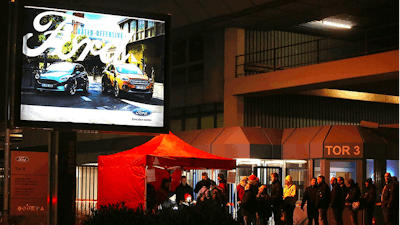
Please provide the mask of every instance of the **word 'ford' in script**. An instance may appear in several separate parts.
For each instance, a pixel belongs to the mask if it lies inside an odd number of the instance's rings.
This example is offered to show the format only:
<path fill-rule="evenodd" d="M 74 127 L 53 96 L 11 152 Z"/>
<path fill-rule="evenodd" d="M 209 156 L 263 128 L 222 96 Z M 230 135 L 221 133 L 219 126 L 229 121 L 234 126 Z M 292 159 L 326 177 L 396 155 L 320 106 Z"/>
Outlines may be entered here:
<path fill-rule="evenodd" d="M 51 11 L 47 11 L 37 15 L 33 22 L 34 29 L 38 32 L 44 32 L 44 34 L 47 38 L 39 47 L 31 49 L 27 45 L 27 40 L 33 36 L 33 33 L 28 33 L 23 36 L 23 54 L 29 57 L 34 57 L 38 56 L 48 49 L 53 48 L 54 50 L 49 54 L 56 55 L 62 60 L 66 60 L 72 57 L 80 47 L 86 44 L 86 45 L 76 61 L 83 61 L 89 52 L 94 56 L 99 55 L 102 62 L 106 64 L 112 61 L 116 62 L 119 61 L 123 62 L 127 60 L 129 56 L 125 52 L 126 45 L 132 37 L 132 35 L 125 35 L 122 40 L 112 41 L 109 42 L 102 47 L 103 42 L 100 40 L 92 40 L 89 38 L 85 38 L 78 42 L 76 36 L 72 41 L 72 50 L 68 53 L 64 54 L 62 50 L 65 44 L 71 41 L 71 29 L 66 28 L 67 22 L 73 20 L 84 24 L 87 20 L 84 18 L 60 12 Z M 44 17 L 50 15 L 62 16 L 66 19 L 57 26 L 55 30 L 47 30 L 51 27 L 52 23 L 50 20 L 47 24 L 41 25 L 40 20 Z M 115 47 L 114 55 L 111 57 L 107 57 L 107 53 L 111 47 Z M 94 48 L 100 49 L 98 51 Z"/>

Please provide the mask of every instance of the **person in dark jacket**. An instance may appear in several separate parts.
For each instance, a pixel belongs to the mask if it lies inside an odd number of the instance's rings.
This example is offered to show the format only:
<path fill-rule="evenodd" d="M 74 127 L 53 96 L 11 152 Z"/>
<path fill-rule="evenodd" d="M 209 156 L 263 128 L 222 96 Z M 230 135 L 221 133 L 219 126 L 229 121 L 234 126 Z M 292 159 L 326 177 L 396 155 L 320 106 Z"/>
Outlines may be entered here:
<path fill-rule="evenodd" d="M 169 200 L 170 187 L 171 181 L 171 180 L 164 178 L 162 181 L 161 187 L 156 191 L 156 203 L 155 201 L 156 206 L 157 206 Z"/>
<path fill-rule="evenodd" d="M 365 185 L 366 189 L 364 194 L 361 198 L 361 204 L 364 210 L 366 217 L 366 224 L 368 225 L 372 225 L 373 213 L 375 205 L 376 197 L 377 193 L 376 192 L 376 188 L 374 184 L 373 183 L 371 178 L 368 178 L 365 183 Z"/>
<path fill-rule="evenodd" d="M 336 225 L 343 225 L 343 219 L 342 215 L 343 209 L 343 199 L 341 190 L 339 185 L 337 182 L 337 178 L 333 177 L 331 179 L 331 187 L 332 185 L 330 205 L 332 209 L 333 217 L 335 221 Z"/>
<path fill-rule="evenodd" d="M 245 225 L 250 225 L 255 217 L 257 208 L 257 202 L 256 198 L 257 192 L 257 187 L 248 183 L 245 187 L 245 193 L 243 197 L 241 206 L 242 208 L 242 213 Z"/>
<path fill-rule="evenodd" d="M 342 211 L 344 210 L 345 206 L 345 199 L 347 195 L 347 188 L 345 184 L 344 179 L 343 177 L 339 176 L 337 179 L 337 181 L 341 189 L 342 197 L 343 198 L 342 201 L 343 206 L 342 207 L 343 210 Z"/>
<path fill-rule="evenodd" d="M 270 201 L 272 205 L 272 213 L 273 211 L 275 225 L 280 225 L 281 223 L 281 218 L 282 212 L 281 212 L 283 200 L 283 190 L 282 185 L 278 179 L 278 174 L 273 172 L 270 176 L 271 182 L 272 182 L 271 187 Z"/>
<path fill-rule="evenodd" d="M 349 204 L 350 212 L 350 216 L 352 225 L 358 225 L 358 219 L 357 214 L 359 210 L 353 207 L 353 202 L 359 202 L 361 193 L 359 186 L 358 188 L 358 183 L 357 185 L 351 177 L 347 182 L 347 184 L 348 190 L 346 200 Z"/>
<path fill-rule="evenodd" d="M 185 201 L 185 194 L 190 194 L 192 200 L 193 198 L 193 188 L 187 184 L 187 180 L 186 176 L 182 176 L 181 178 L 181 182 L 179 186 L 175 189 L 176 198 L 176 202 L 179 204 L 180 204 Z"/>
<path fill-rule="evenodd" d="M 390 173 L 386 173 L 385 176 L 385 185 L 382 192 L 381 199 L 381 204 L 383 211 L 385 223 L 387 225 L 399 224 L 399 188 L 397 184 L 392 180 L 391 175 Z"/>
<path fill-rule="evenodd" d="M 146 211 L 152 213 L 156 212 L 155 211 L 156 193 L 155 189 L 153 185 L 149 183 L 147 183 L 147 187 L 146 202 Z"/>
<path fill-rule="evenodd" d="M 210 189 L 211 184 L 212 185 L 216 185 L 214 181 L 209 179 L 207 174 L 208 173 L 204 172 L 202 174 L 202 180 L 197 183 L 194 190 L 195 193 L 198 193 L 200 189 L 204 186 L 208 189 Z"/>
<path fill-rule="evenodd" d="M 318 225 L 318 219 L 319 215 L 318 210 L 316 206 L 316 198 L 318 189 L 316 185 L 317 181 L 317 180 L 314 176 L 311 180 L 311 186 L 308 186 L 305 191 L 304 194 L 301 205 L 301 209 L 303 210 L 305 204 L 307 201 L 307 209 L 308 225 L 312 225 L 313 221 L 315 225 Z"/>
<path fill-rule="evenodd" d="M 257 209 L 256 214 L 258 223 L 256 224 L 262 225 L 266 225 L 268 224 L 269 216 L 270 218 L 272 214 L 271 209 L 271 204 L 269 196 L 267 192 L 267 186 L 265 185 L 263 185 L 259 187 L 259 189 L 258 193 L 256 197 L 257 201 Z"/>
<path fill-rule="evenodd" d="M 317 179 L 318 187 L 317 195 L 316 200 L 316 205 L 318 209 L 319 213 L 320 219 L 321 220 L 323 225 L 328 225 L 327 212 L 330 202 L 330 191 L 329 187 L 325 181 L 325 177 L 321 175 L 319 175 Z"/>

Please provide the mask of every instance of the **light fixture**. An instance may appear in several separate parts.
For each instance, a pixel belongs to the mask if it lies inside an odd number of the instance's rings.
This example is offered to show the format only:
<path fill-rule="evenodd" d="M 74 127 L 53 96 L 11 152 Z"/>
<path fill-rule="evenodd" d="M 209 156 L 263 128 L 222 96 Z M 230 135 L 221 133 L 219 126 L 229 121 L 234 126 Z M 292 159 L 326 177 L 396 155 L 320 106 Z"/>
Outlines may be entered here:
<path fill-rule="evenodd" d="M 237 165 L 238 164 L 258 164 L 256 165 L 260 164 L 261 160 L 262 159 L 258 159 L 244 158 L 236 158 Z"/>
<path fill-rule="evenodd" d="M 352 26 L 347 24 L 336 22 L 329 21 L 325 20 L 322 20 L 317 22 L 321 22 L 323 25 L 335 27 L 339 28 L 350 29 L 352 28 Z"/>

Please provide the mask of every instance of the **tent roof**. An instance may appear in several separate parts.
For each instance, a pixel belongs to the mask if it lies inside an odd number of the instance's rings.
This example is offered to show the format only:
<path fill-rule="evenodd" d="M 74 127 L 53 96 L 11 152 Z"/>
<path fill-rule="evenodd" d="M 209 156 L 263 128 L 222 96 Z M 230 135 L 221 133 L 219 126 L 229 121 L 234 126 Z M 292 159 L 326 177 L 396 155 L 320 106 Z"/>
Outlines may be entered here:
<path fill-rule="evenodd" d="M 236 165 L 236 161 L 233 159 L 217 156 L 198 149 L 190 145 L 171 133 L 167 134 L 160 134 L 144 144 L 126 151 L 106 156 L 99 156 L 99 166 L 122 166 L 145 165 L 150 167 L 155 165 L 162 167 L 179 166 L 185 169 L 207 168 L 212 169 L 233 169 Z"/>

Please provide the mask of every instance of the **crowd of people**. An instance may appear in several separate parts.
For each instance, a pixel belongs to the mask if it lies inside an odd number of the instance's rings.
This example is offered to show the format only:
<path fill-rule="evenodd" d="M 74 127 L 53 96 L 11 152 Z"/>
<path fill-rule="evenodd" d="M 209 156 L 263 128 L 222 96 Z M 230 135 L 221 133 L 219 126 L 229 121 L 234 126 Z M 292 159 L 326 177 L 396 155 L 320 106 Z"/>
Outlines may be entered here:
<path fill-rule="evenodd" d="M 334 222 L 339 225 L 343 224 L 343 211 L 347 206 L 350 212 L 351 224 L 358 225 L 358 214 L 360 210 L 364 210 L 366 218 L 366 224 L 373 225 L 373 214 L 378 193 L 372 179 L 368 178 L 365 183 L 365 191 L 362 195 L 359 185 L 351 178 L 345 181 L 343 177 L 332 177 L 330 181 L 331 189 L 325 180 L 325 176 L 320 175 L 316 178 L 312 178 L 310 182 L 310 186 L 306 187 L 300 206 L 302 211 L 307 205 L 307 210 L 308 224 L 328 224 L 328 209 L 330 208 L 332 212 Z M 298 197 L 298 190 L 290 175 L 286 176 L 283 187 L 279 180 L 277 172 L 270 175 L 271 182 L 269 186 L 261 184 L 259 178 L 253 174 L 247 177 L 243 177 L 236 189 L 236 194 L 238 206 L 238 220 L 241 224 L 248 225 L 266 225 L 272 216 L 276 225 L 293 224 L 293 215 Z M 223 173 L 218 174 L 218 186 L 214 180 L 209 179 L 207 173 L 203 172 L 201 180 L 196 185 L 194 189 L 188 185 L 185 175 L 181 177 L 181 182 L 174 192 L 169 191 L 171 181 L 168 179 L 163 179 L 160 190 L 154 191 L 154 188 L 150 188 L 154 193 L 154 205 L 150 205 L 148 200 L 148 208 L 154 209 L 154 206 L 163 205 L 169 207 L 171 203 L 170 198 L 173 194 L 176 196 L 175 203 L 179 206 L 188 206 L 193 204 L 193 193 L 197 193 L 196 204 L 201 204 L 210 203 L 225 207 L 228 201 L 228 192 L 226 180 Z M 385 173 L 385 185 L 381 194 L 381 205 L 383 212 L 385 224 L 399 224 L 399 187 L 396 177 L 391 177 L 391 173 Z"/>
<path fill-rule="evenodd" d="M 228 199 L 227 195 L 228 195 L 227 183 L 225 177 L 223 173 L 218 174 L 218 186 L 215 181 L 211 180 L 206 172 L 202 172 L 202 178 L 196 185 L 194 189 L 188 184 L 186 176 L 181 176 L 181 180 L 180 185 L 176 187 L 175 192 L 171 192 L 171 180 L 165 178 L 162 180 L 161 187 L 156 191 L 154 187 L 150 184 L 147 184 L 147 209 L 152 211 L 156 211 L 160 207 L 176 207 L 176 208 L 193 205 L 194 204 L 201 204 L 210 203 L 219 205 L 222 207 L 226 206 Z M 194 192 L 198 195 L 196 201 L 193 201 Z"/>
<path fill-rule="evenodd" d="M 331 189 L 325 181 L 325 177 L 320 175 L 316 178 L 311 178 L 310 185 L 305 190 L 300 206 L 302 211 L 307 204 L 307 210 L 308 224 L 328 224 L 328 208 L 332 210 L 333 219 L 335 224 L 339 225 L 343 224 L 343 210 L 348 207 L 350 213 L 351 225 L 359 225 L 358 216 L 360 210 L 364 210 L 366 218 L 366 224 L 373 225 L 374 211 L 377 195 L 377 190 L 370 177 L 365 181 L 365 191 L 362 195 L 359 185 L 350 178 L 345 182 L 344 177 L 332 177 L 330 181 Z M 253 224 L 262 225 L 267 224 L 272 215 L 275 225 L 286 224 L 293 224 L 293 215 L 296 202 L 298 198 L 297 187 L 293 183 L 290 174 L 285 179 L 283 188 L 278 178 L 278 174 L 272 173 L 271 175 L 270 194 L 267 193 L 267 185 L 261 185 L 257 177 L 253 175 L 241 179 L 240 183 L 237 187 L 237 195 L 239 206 L 238 217 L 241 224 Z M 383 212 L 385 224 L 399 224 L 399 189 L 397 178 L 391 177 L 390 173 L 385 173 L 385 185 L 381 194 L 381 205 Z"/>

